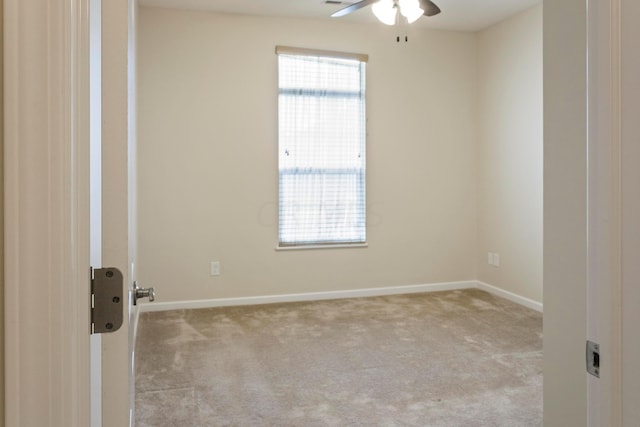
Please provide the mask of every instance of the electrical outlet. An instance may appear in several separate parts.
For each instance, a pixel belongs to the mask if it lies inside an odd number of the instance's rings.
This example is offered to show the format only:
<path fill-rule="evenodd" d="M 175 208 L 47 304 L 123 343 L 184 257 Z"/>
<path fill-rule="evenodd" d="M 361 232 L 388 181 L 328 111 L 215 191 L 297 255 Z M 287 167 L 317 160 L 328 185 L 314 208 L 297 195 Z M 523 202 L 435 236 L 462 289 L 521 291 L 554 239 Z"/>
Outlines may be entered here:
<path fill-rule="evenodd" d="M 219 276 L 220 274 L 220 262 L 218 261 L 212 261 L 210 264 L 210 275 L 213 276 Z"/>
<path fill-rule="evenodd" d="M 499 267 L 500 262 L 499 255 L 500 254 L 496 253 L 488 252 L 487 256 L 487 260 L 488 264 L 497 267 Z"/>

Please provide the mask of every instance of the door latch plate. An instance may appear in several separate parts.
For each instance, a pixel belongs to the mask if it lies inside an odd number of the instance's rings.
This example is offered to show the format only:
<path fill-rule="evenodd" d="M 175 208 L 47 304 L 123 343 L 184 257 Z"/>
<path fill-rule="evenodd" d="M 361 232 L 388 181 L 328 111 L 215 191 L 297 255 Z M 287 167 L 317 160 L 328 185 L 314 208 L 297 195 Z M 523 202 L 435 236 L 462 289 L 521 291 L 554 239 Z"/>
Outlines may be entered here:
<path fill-rule="evenodd" d="M 587 372 L 592 375 L 598 378 L 600 377 L 599 372 L 600 365 L 600 361 L 599 344 L 591 341 L 587 341 L 586 346 L 586 358 Z"/>
<path fill-rule="evenodd" d="M 122 325 L 123 321 L 123 275 L 117 268 L 102 268 L 100 269 L 92 269 L 91 292 L 92 296 L 91 307 L 91 333 L 108 333 L 117 331 Z"/>

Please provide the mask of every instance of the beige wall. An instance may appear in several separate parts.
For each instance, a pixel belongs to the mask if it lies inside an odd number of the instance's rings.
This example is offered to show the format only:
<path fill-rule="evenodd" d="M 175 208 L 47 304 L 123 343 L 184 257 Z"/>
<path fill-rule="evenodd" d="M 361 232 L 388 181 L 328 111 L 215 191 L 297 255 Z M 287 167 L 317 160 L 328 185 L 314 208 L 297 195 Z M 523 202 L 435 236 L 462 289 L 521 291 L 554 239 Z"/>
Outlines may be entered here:
<path fill-rule="evenodd" d="M 542 185 L 543 157 L 542 88 L 542 4 L 478 33 L 478 177 L 478 263 L 477 278 L 481 281 L 542 303 Z M 499 267 L 491 266 L 488 262 L 488 252 L 499 253 Z"/>
<path fill-rule="evenodd" d="M 587 425 L 587 401 L 585 364 L 587 264 L 586 215 L 586 128 L 586 2 L 582 0 L 556 0 L 545 2 L 543 15 L 544 27 L 544 213 L 544 364 L 544 427 L 581 427 Z"/>
<path fill-rule="evenodd" d="M 139 243 L 138 278 L 142 284 L 157 286 L 159 301 L 326 291 L 475 279 L 476 217 L 475 171 L 476 43 L 474 34 L 411 29 L 409 43 L 395 43 L 395 28 L 321 21 L 246 17 L 144 8 L 140 12 L 139 57 Z M 277 241 L 277 67 L 274 47 L 281 44 L 370 54 L 367 78 L 368 102 L 368 248 L 295 251 L 274 251 Z M 209 277 L 209 261 L 221 261 L 221 276 Z"/>

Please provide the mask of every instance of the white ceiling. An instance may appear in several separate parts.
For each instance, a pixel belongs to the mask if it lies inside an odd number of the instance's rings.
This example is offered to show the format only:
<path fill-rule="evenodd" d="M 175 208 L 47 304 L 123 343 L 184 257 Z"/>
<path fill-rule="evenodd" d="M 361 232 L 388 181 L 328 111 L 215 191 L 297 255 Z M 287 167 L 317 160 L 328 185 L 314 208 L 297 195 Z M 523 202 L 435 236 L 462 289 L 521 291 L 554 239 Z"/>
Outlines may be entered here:
<path fill-rule="evenodd" d="M 332 13 L 357 0 L 344 0 L 344 5 L 325 4 L 324 0 L 139 0 L 139 5 L 181 9 L 203 10 L 226 13 L 254 15 L 324 19 L 336 19 L 353 22 L 377 22 L 368 6 L 347 16 L 339 18 L 329 18 Z M 433 0 L 441 8 L 442 13 L 433 17 L 422 17 L 414 24 L 430 28 L 467 31 L 475 31 L 485 28 L 510 16 L 542 2 L 542 0 Z"/>

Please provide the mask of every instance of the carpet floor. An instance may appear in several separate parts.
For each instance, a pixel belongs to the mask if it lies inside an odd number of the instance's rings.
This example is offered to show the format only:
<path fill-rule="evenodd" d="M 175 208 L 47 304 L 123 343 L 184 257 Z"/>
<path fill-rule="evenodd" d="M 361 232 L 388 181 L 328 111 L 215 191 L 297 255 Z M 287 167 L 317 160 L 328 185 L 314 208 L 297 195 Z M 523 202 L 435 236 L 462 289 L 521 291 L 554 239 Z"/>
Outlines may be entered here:
<path fill-rule="evenodd" d="M 517 427 L 542 425 L 542 317 L 539 313 L 479 290 L 469 290 L 323 301 L 143 313 L 140 317 L 135 351 L 136 367 L 136 427 L 273 426 L 494 426 Z"/>

